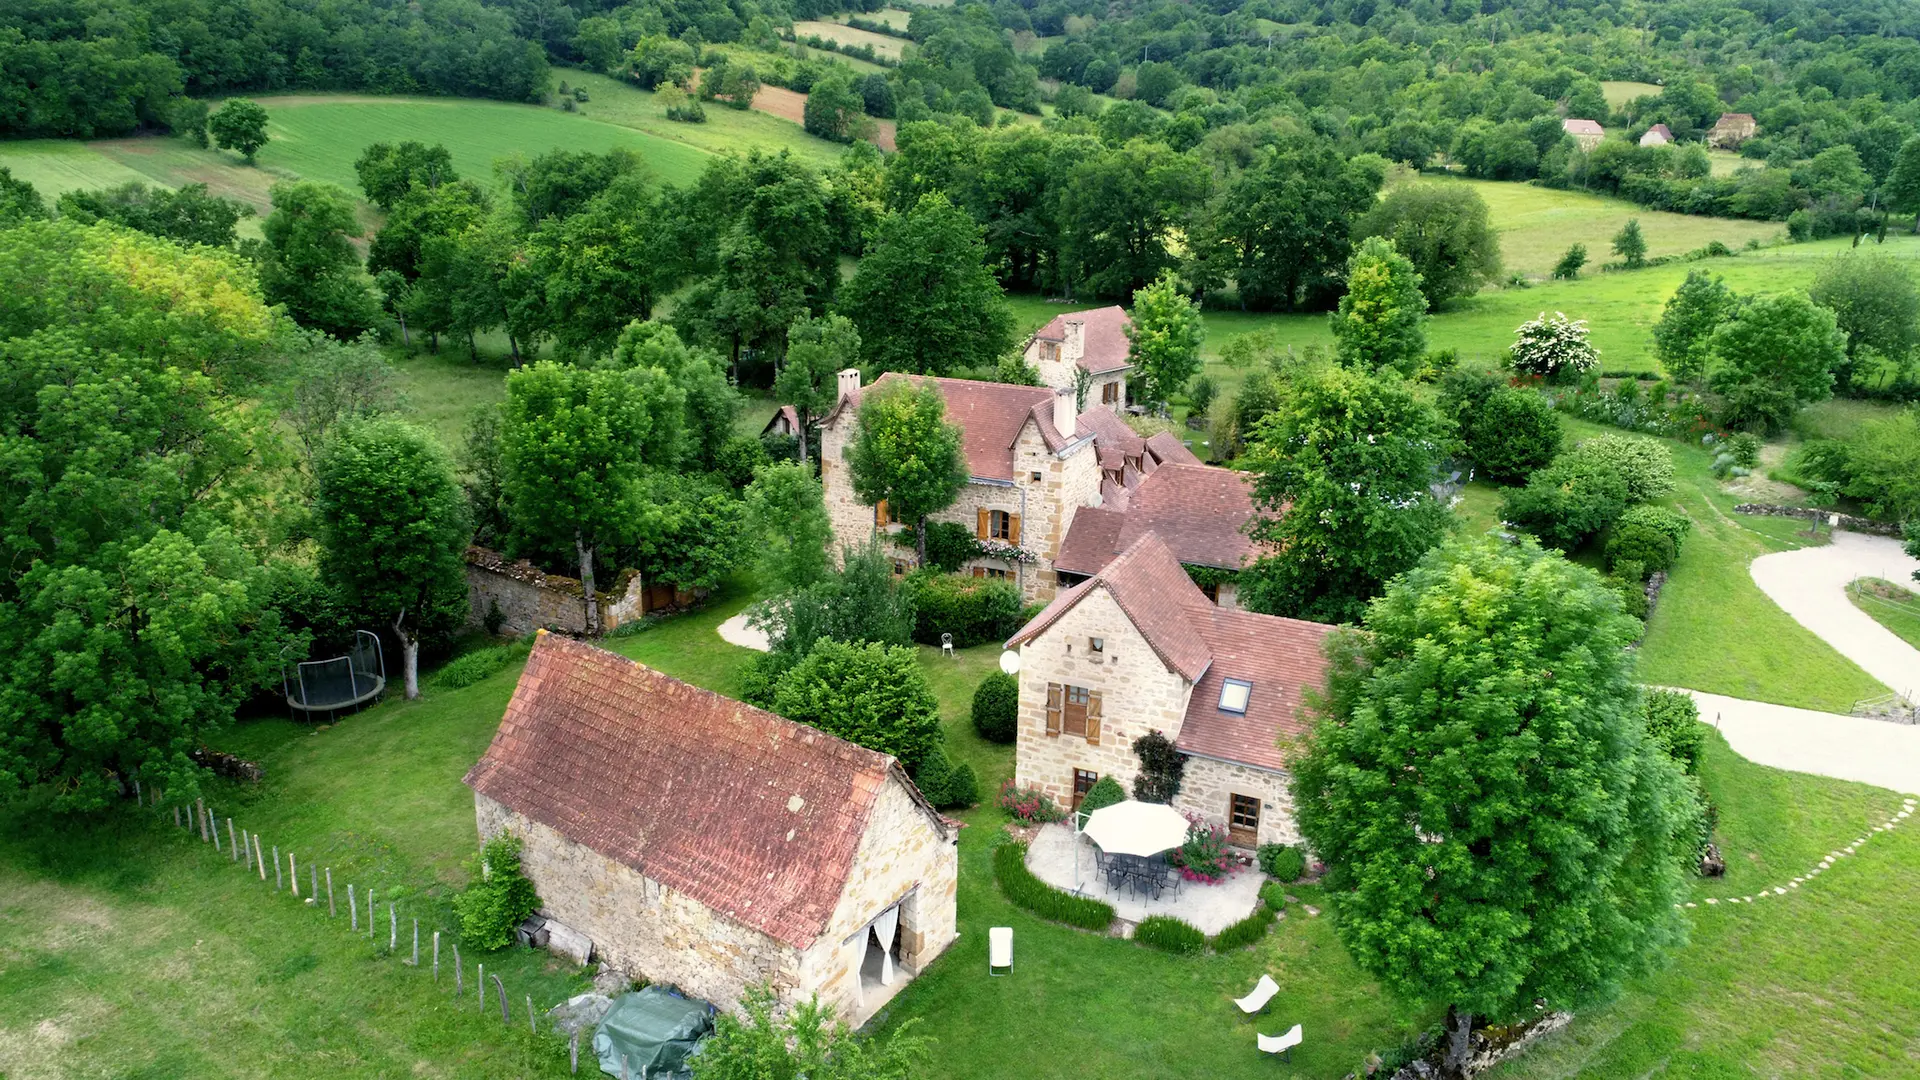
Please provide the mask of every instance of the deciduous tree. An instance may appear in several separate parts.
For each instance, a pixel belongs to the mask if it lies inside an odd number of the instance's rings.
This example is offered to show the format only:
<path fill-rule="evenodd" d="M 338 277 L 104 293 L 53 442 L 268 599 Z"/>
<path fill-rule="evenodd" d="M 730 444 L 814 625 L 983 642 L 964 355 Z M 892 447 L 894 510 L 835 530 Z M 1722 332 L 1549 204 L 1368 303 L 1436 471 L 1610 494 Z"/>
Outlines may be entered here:
<path fill-rule="evenodd" d="M 926 528 L 928 516 L 950 505 L 968 481 L 960 429 L 946 421 L 944 402 L 936 387 L 899 380 L 889 385 L 877 385 L 862 396 L 855 433 L 847 449 L 847 461 L 855 494 L 869 506 L 885 501 L 893 519 L 914 524 L 919 562 L 926 563 Z"/>
<path fill-rule="evenodd" d="M 1904 263 L 1878 251 L 1851 251 L 1835 256 L 1820 269 L 1808 291 L 1812 302 L 1834 312 L 1837 327 L 1846 338 L 1844 362 L 1835 368 L 1836 389 L 1844 392 L 1853 386 L 1862 347 L 1902 361 L 1920 344 L 1920 289 Z"/>
<path fill-rule="evenodd" d="M 376 143 L 367 146 L 355 163 L 355 171 L 366 198 L 383 210 L 391 210 L 402 199 L 417 190 L 430 190 L 460 178 L 453 167 L 450 153 L 444 145 L 436 144 L 430 147 L 409 139 L 398 144 Z"/>
<path fill-rule="evenodd" d="M 1637 218 L 1628 220 L 1612 240 L 1612 252 L 1622 258 L 1627 269 L 1637 269 L 1644 265 L 1647 246 Z"/>
<path fill-rule="evenodd" d="M 1456 297 L 1470 296 L 1499 277 L 1501 266 L 1499 242 L 1490 224 L 1486 203 L 1474 189 L 1464 184 L 1417 183 L 1395 187 L 1361 218 L 1356 235 L 1383 237 L 1391 241 L 1395 249 L 1411 261 L 1421 278 L 1421 289 L 1430 309 L 1438 309 Z"/>
<path fill-rule="evenodd" d="M 1340 363 L 1364 370 L 1392 369 L 1409 376 L 1426 348 L 1424 324 L 1428 304 L 1421 290 L 1422 278 L 1411 261 L 1394 249 L 1392 241 L 1370 235 L 1357 246 L 1347 265 L 1347 288 L 1330 320 Z"/>
<path fill-rule="evenodd" d="M 341 337 L 354 337 L 379 323 L 379 306 L 351 240 L 361 234 L 350 195 L 336 186 L 309 181 L 275 183 L 270 192 L 273 210 L 262 223 L 267 255 L 260 272 L 262 290 L 269 302 L 284 304 L 297 321 Z"/>
<path fill-rule="evenodd" d="M 1366 610 L 1365 635 L 1343 634 L 1330 644 L 1332 667 L 1316 725 L 1292 765 L 1299 824 L 1318 858 L 1326 861 L 1338 935 L 1358 964 L 1398 997 L 1448 1006 L 1448 1073 L 1461 1076 L 1473 1016 L 1512 1021 L 1606 1000 L 1628 979 L 1657 967 L 1686 934 L 1679 909 L 1700 812 L 1680 768 L 1646 733 L 1629 647 L 1640 628 L 1598 576 L 1532 544 L 1481 539 L 1452 542 L 1431 554 Z"/>
<path fill-rule="evenodd" d="M 1845 340 L 1831 311 L 1817 306 L 1800 293 L 1763 296 L 1748 303 L 1741 313 L 1715 331 L 1709 345 L 1713 363 L 1709 386 L 1722 397 L 1721 421 L 1731 427 L 1769 432 L 1783 428 L 1801 406 L 1831 397 L 1834 369 L 1845 362 Z"/>
<path fill-rule="evenodd" d="M 267 125 L 268 115 L 265 109 L 257 103 L 245 98 L 230 98 L 208 117 L 208 131 L 219 148 L 239 151 L 249 165 L 254 164 L 257 152 L 268 143 Z"/>
<path fill-rule="evenodd" d="M 177 242 L 231 248 L 236 244 L 235 226 L 240 219 L 253 216 L 253 208 L 239 201 L 209 195 L 205 183 L 187 184 L 174 191 L 133 182 L 109 189 L 68 191 L 58 199 L 61 216 L 86 224 L 102 219 Z"/>
<path fill-rule="evenodd" d="M 1143 381 L 1148 403 L 1162 405 L 1183 389 L 1201 366 L 1200 348 L 1206 334 L 1198 306 L 1189 299 L 1172 273 L 1167 271 L 1151 284 L 1134 292 L 1129 325 L 1124 329 L 1129 341 L 1129 361 Z"/>
<path fill-rule="evenodd" d="M 793 461 L 769 463 L 756 469 L 753 483 L 746 489 L 747 529 L 756 546 L 761 587 L 777 594 L 805 588 L 825 577 L 829 569 L 828 545 L 832 542 L 831 523 L 825 509 L 821 486 L 807 466 Z"/>
<path fill-rule="evenodd" d="M 814 420 L 832 409 L 838 400 L 838 371 L 858 365 L 862 340 L 852 321 L 840 314 L 818 317 L 804 317 L 789 327 L 786 359 L 774 381 L 773 392 L 777 401 L 793 406 L 800 424 L 798 439 L 801 465 L 808 462 L 810 432 Z"/>
<path fill-rule="evenodd" d="M 902 371 L 942 375 L 964 368 L 990 366 L 1013 344 L 1013 317 L 1000 285 L 985 264 L 985 250 L 977 224 L 942 194 L 924 195 L 909 212 L 890 214 L 880 225 L 879 235 L 841 295 L 840 309 L 854 320 L 867 364 L 881 371 Z"/>
<path fill-rule="evenodd" d="M 1678 381 L 1697 385 L 1706 374 L 1710 355 L 1709 348 L 1713 332 L 1738 310 L 1738 298 L 1719 277 L 1702 270 L 1690 270 L 1686 278 L 1666 304 L 1653 332 L 1655 351 L 1669 375 Z"/>
<path fill-rule="evenodd" d="M 943 743 L 937 702 L 913 647 L 872 643 L 857 644 L 825 638 L 816 641 L 800 662 L 780 678 L 774 693 L 773 712 L 896 758 L 911 772 Z"/>
<path fill-rule="evenodd" d="M 402 644 L 405 698 L 419 697 L 418 654 L 421 641 L 452 633 L 466 621 L 468 598 L 463 555 L 473 532 L 450 457 L 432 435 L 397 418 L 375 418 L 348 423 L 330 438 L 316 465 L 316 510 L 324 571 L 356 614 L 390 628 Z"/>

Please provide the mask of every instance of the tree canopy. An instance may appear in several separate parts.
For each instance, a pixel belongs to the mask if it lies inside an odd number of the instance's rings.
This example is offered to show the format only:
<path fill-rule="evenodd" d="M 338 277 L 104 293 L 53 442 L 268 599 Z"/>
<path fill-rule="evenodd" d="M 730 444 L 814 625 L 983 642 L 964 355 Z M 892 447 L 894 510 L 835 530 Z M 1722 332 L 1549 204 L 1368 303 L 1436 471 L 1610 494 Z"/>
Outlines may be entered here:
<path fill-rule="evenodd" d="M 840 309 L 854 320 L 866 361 L 877 370 L 946 375 L 959 370 L 990 366 L 1013 345 L 1014 320 L 1001 287 L 985 264 L 985 248 L 978 226 L 942 194 L 924 196 L 907 212 L 890 214 L 881 222 L 878 235 L 840 298 Z"/>
<path fill-rule="evenodd" d="M 1148 404 L 1162 404 L 1184 389 L 1201 367 L 1200 347 L 1206 336 L 1198 307 L 1182 292 L 1176 279 L 1169 273 L 1134 293 L 1130 322 L 1125 331 L 1129 341 L 1129 360 L 1143 383 Z"/>
<path fill-rule="evenodd" d="M 1369 236 L 1358 245 L 1347 263 L 1346 289 L 1331 320 L 1339 361 L 1349 366 L 1367 370 L 1392 369 L 1411 376 L 1426 346 L 1424 325 L 1428 303 L 1422 292 L 1423 279 L 1412 262 L 1396 250 L 1392 241 Z"/>
<path fill-rule="evenodd" d="M 1490 223 L 1487 205 L 1476 191 L 1464 184 L 1416 183 L 1393 187 L 1357 224 L 1358 235 L 1384 237 L 1413 264 L 1421 279 L 1421 290 L 1430 308 L 1438 309 L 1457 297 L 1469 296 L 1499 277 L 1501 266 L 1500 245 Z"/>
<path fill-rule="evenodd" d="M 926 563 L 926 517 L 950 505 L 968 480 L 960 429 L 946 420 L 944 401 L 936 387 L 903 381 L 877 386 L 862 394 L 855 429 L 846 457 L 854 492 L 868 506 L 887 502 L 889 517 L 915 525 L 920 562 Z"/>

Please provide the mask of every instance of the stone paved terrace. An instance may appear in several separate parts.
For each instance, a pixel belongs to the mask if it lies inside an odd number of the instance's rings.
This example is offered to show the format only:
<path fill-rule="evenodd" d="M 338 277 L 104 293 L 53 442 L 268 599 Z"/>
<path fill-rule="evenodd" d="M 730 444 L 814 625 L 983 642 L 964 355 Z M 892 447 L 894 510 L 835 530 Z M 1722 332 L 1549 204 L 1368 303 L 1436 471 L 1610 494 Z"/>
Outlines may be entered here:
<path fill-rule="evenodd" d="M 1177 893 L 1167 890 L 1156 900 L 1149 894 L 1110 890 L 1097 872 L 1094 845 L 1061 822 L 1042 827 L 1029 848 L 1026 864 L 1035 875 L 1055 887 L 1098 899 L 1113 906 L 1119 918 L 1134 924 L 1151 915 L 1171 915 L 1190 923 L 1209 936 L 1246 917 L 1258 902 L 1258 890 L 1265 877 L 1256 869 L 1244 869 L 1216 886 L 1186 880 Z M 1076 889 L 1075 847 L 1079 848 L 1079 881 Z"/>

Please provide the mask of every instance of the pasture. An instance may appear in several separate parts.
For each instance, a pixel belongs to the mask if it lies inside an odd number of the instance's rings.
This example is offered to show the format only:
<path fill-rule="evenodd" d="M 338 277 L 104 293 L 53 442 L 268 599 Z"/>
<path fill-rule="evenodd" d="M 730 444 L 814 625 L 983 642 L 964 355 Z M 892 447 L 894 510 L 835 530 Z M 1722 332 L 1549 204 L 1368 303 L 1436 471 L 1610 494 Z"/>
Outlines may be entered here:
<path fill-rule="evenodd" d="M 856 28 L 834 21 L 803 20 L 794 22 L 793 27 L 795 35 L 800 38 L 815 36 L 842 44 L 856 47 L 871 46 L 877 55 L 896 60 L 901 57 L 903 46 L 908 43 L 900 38 Z"/>
<path fill-rule="evenodd" d="M 1608 107 L 1613 110 L 1618 110 L 1632 101 L 1642 97 L 1658 96 L 1662 91 L 1662 87 L 1656 84 L 1632 81 L 1602 80 L 1600 85 Z"/>

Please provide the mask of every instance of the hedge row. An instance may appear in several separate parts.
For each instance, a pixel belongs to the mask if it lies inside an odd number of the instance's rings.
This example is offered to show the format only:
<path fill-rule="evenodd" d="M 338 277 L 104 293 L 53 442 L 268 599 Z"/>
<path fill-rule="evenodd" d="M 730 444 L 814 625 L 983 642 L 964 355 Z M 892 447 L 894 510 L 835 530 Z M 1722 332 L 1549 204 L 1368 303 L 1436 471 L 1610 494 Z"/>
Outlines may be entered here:
<path fill-rule="evenodd" d="M 1114 909 L 1106 903 L 1070 894 L 1049 885 L 1034 876 L 1024 863 L 1027 844 L 1009 842 L 997 848 L 993 855 L 995 877 L 1005 895 L 1016 905 L 1042 918 L 1090 930 L 1105 931 L 1115 919 Z"/>
<path fill-rule="evenodd" d="M 1133 939 L 1136 943 L 1176 954 L 1190 954 L 1205 951 L 1208 941 L 1203 932 L 1191 924 L 1172 916 L 1154 915 L 1142 920 L 1136 928 Z"/>
<path fill-rule="evenodd" d="M 1223 929 L 1210 941 L 1215 952 L 1223 952 L 1251 945 L 1264 936 L 1277 915 L 1276 909 L 1263 902 L 1256 905 L 1253 911 L 1243 919 Z"/>

